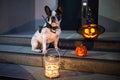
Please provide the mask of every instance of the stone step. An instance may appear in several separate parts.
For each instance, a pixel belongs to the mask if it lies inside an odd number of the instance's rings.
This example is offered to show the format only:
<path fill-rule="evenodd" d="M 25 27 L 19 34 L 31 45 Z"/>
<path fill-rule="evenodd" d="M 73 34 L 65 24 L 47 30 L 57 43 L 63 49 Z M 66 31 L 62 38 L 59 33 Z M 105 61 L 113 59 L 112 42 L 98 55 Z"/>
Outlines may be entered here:
<path fill-rule="evenodd" d="M 79 43 L 83 43 L 87 48 L 88 50 L 92 50 L 105 51 L 113 51 L 120 52 L 120 46 L 119 48 L 120 42 L 120 36 L 119 38 L 118 34 L 114 34 L 114 37 L 113 35 L 110 39 L 110 37 L 106 37 L 106 35 L 110 35 L 106 33 L 104 36 L 104 38 L 101 34 L 100 37 L 96 40 L 86 40 L 82 38 L 82 36 L 74 32 L 70 32 L 66 33 L 68 32 L 64 33 L 66 32 L 62 33 L 60 38 L 58 46 L 60 47 L 58 48 L 65 49 L 70 49 L 74 50 Z M 32 35 L 0 35 L 0 44 L 19 45 L 31 46 L 30 43 Z"/>
<path fill-rule="evenodd" d="M 60 53 L 61 57 L 60 56 L 61 64 L 61 69 L 77 71 L 88 72 L 104 74 L 107 74 L 120 75 L 120 57 L 119 52 L 113 52 L 97 51 L 89 51 L 88 49 L 87 54 L 87 56 L 83 57 L 79 57 L 75 55 L 75 51 L 73 50 L 63 49 L 59 49 Z M 33 66 L 40 67 L 44 67 L 44 58 L 43 60 L 44 54 L 31 51 L 31 47 L 27 46 L 15 45 L 0 45 L 0 62 L 6 63 L 19 64 Z"/>
<path fill-rule="evenodd" d="M 45 76 L 45 71 L 43 67 L 28 66 L 24 65 L 8 64 L 4 63 L 0 63 L 0 80 L 52 80 L 54 79 L 50 79 L 46 77 Z M 112 75 L 100 74 L 96 73 L 82 72 L 75 71 L 65 70 L 61 70 L 60 68 L 60 77 L 55 79 L 56 80 L 120 80 L 120 76 Z"/>
<path fill-rule="evenodd" d="M 23 45 L 30 46 L 30 41 L 32 36 L 28 35 L 0 35 L 0 44 L 4 44 L 15 45 Z"/>

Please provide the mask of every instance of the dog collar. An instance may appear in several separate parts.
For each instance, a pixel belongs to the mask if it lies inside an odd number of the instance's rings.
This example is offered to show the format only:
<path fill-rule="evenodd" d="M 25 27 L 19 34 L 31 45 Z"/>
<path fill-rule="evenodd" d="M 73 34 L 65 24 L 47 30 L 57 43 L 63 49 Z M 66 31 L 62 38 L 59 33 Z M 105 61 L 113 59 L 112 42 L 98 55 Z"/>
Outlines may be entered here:
<path fill-rule="evenodd" d="M 45 27 L 49 28 L 51 32 L 56 33 L 56 30 L 60 28 L 57 26 L 53 27 L 49 24 L 48 23 Z"/>
<path fill-rule="evenodd" d="M 50 30 L 52 31 L 50 32 L 56 33 L 57 29 L 59 29 L 59 27 L 57 26 L 56 27 L 52 27 Z"/>

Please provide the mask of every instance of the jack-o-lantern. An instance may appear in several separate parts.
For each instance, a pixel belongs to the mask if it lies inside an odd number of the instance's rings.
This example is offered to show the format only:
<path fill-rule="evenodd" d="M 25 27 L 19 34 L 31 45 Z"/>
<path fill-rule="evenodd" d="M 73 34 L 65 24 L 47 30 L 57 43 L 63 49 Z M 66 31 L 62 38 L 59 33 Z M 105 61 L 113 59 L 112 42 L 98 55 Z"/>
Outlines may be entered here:
<path fill-rule="evenodd" d="M 99 30 L 96 24 L 86 24 L 82 26 L 82 34 L 84 38 L 89 39 L 97 39 L 97 38 L 99 34 Z"/>
<path fill-rule="evenodd" d="M 77 46 L 75 51 L 77 56 L 82 56 L 80 57 L 85 56 L 87 55 L 87 50 L 86 45 L 85 47 L 82 43 L 81 45 Z"/>

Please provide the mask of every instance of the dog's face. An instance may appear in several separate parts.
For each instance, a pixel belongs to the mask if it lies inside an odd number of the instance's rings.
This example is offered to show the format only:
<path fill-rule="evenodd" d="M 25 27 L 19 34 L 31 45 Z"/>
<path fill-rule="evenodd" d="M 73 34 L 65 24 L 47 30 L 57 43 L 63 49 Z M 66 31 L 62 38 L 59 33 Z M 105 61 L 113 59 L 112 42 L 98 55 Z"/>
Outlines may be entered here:
<path fill-rule="evenodd" d="M 47 6 L 45 6 L 45 11 L 47 15 L 47 19 L 49 24 L 51 24 L 52 27 L 59 27 L 62 17 L 62 12 L 58 7 L 56 10 L 52 10 Z"/>

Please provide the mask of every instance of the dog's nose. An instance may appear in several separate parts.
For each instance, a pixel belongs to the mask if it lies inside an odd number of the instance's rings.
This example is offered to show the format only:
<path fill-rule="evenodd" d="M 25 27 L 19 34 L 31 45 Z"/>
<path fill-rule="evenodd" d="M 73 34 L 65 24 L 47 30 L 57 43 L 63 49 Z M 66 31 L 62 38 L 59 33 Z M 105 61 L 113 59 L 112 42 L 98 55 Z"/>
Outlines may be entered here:
<path fill-rule="evenodd" d="M 53 23 L 54 22 L 55 22 L 56 19 L 55 16 L 52 16 L 51 18 Z"/>

